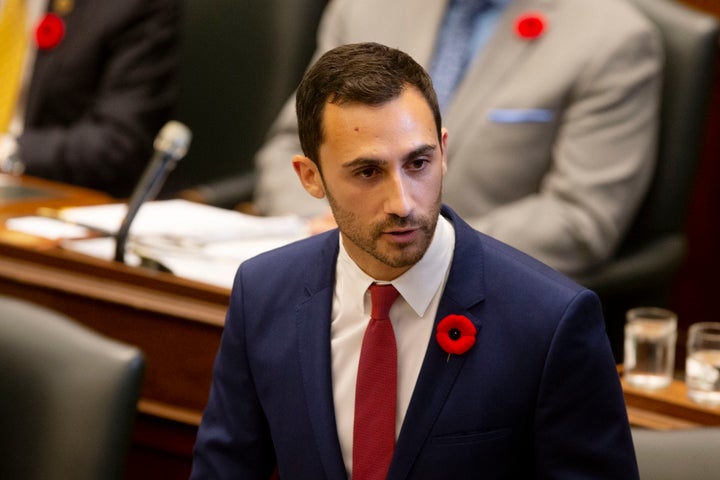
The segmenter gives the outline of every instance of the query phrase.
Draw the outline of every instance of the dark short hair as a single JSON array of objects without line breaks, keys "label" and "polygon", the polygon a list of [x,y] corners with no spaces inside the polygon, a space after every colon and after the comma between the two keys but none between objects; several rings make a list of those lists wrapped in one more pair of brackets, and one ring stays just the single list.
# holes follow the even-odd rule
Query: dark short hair
[{"label": "dark short hair", "polygon": [[420,65],[404,52],[376,43],[369,42],[344,45],[330,50],[321,56],[310,68],[303,77],[296,94],[296,109],[301,147],[305,156],[309,158],[319,166],[319,149],[324,137],[322,118],[326,103],[338,104],[355,103],[377,106],[397,98],[408,85],[416,87],[427,101],[434,115],[439,141],[441,137],[441,116],[436,95],[429,75]]}]

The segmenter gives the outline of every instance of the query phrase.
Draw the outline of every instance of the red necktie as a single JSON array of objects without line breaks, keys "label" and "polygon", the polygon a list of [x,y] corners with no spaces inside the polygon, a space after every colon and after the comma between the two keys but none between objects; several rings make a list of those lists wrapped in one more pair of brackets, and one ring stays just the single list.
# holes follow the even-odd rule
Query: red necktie
[{"label": "red necktie", "polygon": [[373,284],[370,288],[372,307],[371,318],[363,338],[356,387],[353,444],[353,457],[352,476],[354,480],[385,480],[394,451],[397,396],[397,351],[394,333],[388,314],[393,303],[398,296],[397,290],[391,285],[379,285]]}]

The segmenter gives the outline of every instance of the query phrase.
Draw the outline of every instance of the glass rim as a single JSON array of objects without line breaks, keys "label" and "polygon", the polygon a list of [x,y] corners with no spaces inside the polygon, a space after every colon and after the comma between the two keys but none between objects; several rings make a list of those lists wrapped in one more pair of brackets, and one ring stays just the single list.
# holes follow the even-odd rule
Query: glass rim
[{"label": "glass rim", "polygon": [[674,311],[660,307],[646,306],[642,306],[638,307],[634,307],[626,311],[626,322],[628,322],[632,319],[640,319],[654,321],[670,321],[677,322],[678,316]]},{"label": "glass rim", "polygon": [[700,335],[705,338],[709,338],[715,341],[720,341],[720,322],[700,322],[689,325],[691,326],[688,329],[688,339],[695,335]]}]

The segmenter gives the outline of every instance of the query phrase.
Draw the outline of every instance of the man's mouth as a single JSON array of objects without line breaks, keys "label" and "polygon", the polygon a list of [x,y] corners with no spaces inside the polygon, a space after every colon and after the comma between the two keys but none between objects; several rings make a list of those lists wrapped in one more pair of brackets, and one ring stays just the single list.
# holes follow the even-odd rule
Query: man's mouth
[{"label": "man's mouth", "polygon": [[408,242],[413,240],[419,230],[418,228],[404,228],[400,229],[389,230],[384,233],[392,240],[399,242]]}]

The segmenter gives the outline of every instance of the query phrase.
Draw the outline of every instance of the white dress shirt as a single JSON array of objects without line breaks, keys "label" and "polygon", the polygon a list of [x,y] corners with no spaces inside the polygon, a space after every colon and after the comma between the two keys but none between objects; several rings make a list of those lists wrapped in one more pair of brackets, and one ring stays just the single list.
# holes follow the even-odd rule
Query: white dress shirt
[{"label": "white dress shirt", "polygon": [[[428,345],[439,303],[449,271],[454,249],[455,237],[454,229],[448,220],[440,216],[434,236],[427,251],[421,260],[401,276],[391,282],[400,294],[390,310],[390,316],[396,339],[398,354],[398,375],[396,439],[403,422]],[[359,358],[363,336],[370,317],[371,305],[368,287],[376,281],[361,270],[348,255],[341,240],[337,264],[332,313],[331,340],[334,405],[339,439],[346,469],[351,478],[355,390]]]}]

